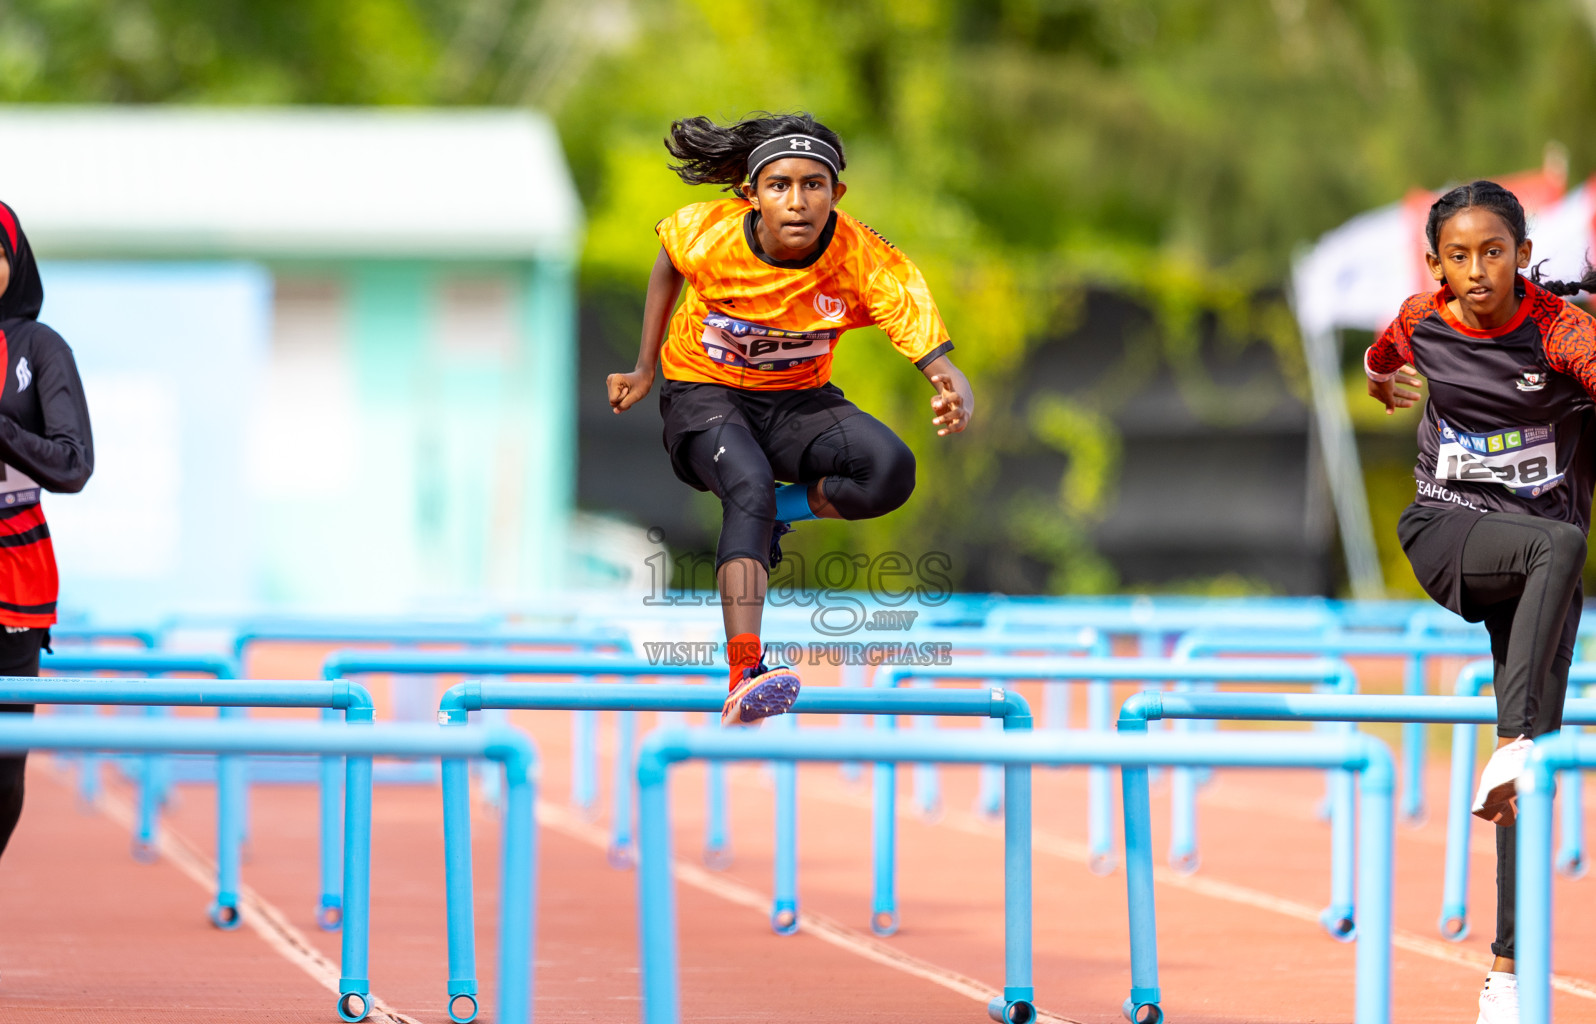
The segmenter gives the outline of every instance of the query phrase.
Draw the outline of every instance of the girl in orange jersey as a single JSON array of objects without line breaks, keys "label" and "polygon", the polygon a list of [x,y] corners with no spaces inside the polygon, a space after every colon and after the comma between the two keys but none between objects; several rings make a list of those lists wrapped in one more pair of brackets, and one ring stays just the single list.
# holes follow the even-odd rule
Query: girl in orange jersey
[{"label": "girl in orange jersey", "polygon": [[624,412],[651,391],[658,361],[665,376],[660,399],[666,447],[678,478],[722,499],[723,523],[717,549],[716,575],[728,641],[730,692],[721,715],[724,724],[747,724],[789,710],[801,683],[791,667],[766,668],[759,636],[769,569],[780,559],[779,538],[792,522],[818,518],[861,519],[883,515],[904,504],[914,487],[915,461],[907,446],[885,425],[853,405],[829,379],[834,345],[847,329],[877,325],[934,387],[930,402],[939,437],[964,431],[974,404],[967,380],[947,356],[953,346],[922,274],[902,253],[869,228],[836,208],[847,188],[839,179],[845,164],[840,137],[805,114],[754,117],[725,127],[700,117],[673,122],[666,147],[679,162],[671,167],[688,184],[722,183],[736,198],[688,205],[655,226],[662,245],[649,280],[637,367],[606,379],[613,411]]}]

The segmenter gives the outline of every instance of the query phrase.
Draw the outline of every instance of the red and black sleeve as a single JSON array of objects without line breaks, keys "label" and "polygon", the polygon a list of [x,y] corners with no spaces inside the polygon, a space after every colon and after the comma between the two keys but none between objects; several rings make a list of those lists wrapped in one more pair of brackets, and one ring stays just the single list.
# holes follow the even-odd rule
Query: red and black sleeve
[{"label": "red and black sleeve", "polygon": [[1411,340],[1413,328],[1430,314],[1434,307],[1433,294],[1420,292],[1405,301],[1397,316],[1365,354],[1365,372],[1371,379],[1383,381],[1392,379],[1401,367],[1412,362]]}]

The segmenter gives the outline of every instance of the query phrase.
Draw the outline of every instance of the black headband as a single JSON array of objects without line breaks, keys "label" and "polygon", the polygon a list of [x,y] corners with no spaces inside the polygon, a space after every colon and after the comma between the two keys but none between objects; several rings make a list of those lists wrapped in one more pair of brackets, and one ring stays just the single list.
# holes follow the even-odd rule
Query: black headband
[{"label": "black headband", "polygon": [[823,140],[810,135],[794,134],[768,140],[755,147],[749,154],[747,178],[750,182],[755,181],[760,170],[773,161],[789,157],[804,157],[823,163],[831,169],[834,180],[840,176],[841,156],[837,149]]}]

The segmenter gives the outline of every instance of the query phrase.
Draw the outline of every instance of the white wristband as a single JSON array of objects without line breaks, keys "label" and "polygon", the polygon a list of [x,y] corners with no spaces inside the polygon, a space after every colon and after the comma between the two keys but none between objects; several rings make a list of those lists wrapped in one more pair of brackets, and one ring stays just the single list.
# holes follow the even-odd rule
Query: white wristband
[{"label": "white wristband", "polygon": [[1372,351],[1372,347],[1365,352],[1364,365],[1366,375],[1371,381],[1378,382],[1388,382],[1394,379],[1400,371],[1400,369],[1384,374],[1379,374],[1373,371],[1369,365],[1369,356]]}]

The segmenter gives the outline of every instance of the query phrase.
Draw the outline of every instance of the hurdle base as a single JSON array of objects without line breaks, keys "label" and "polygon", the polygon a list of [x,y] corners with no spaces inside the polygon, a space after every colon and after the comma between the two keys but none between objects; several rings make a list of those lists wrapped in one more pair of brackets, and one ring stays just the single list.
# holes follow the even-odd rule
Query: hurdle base
[{"label": "hurdle base", "polygon": [[354,1024],[365,1019],[371,1010],[371,1001],[369,995],[369,980],[341,978],[339,982],[339,996],[336,1006],[339,1017],[348,1024]]},{"label": "hurdle base", "polygon": [[785,936],[796,934],[799,930],[799,917],[796,900],[778,900],[773,905],[771,916],[771,927],[776,934]]},{"label": "hurdle base", "polygon": [[1439,932],[1444,939],[1454,942],[1459,942],[1468,937],[1471,930],[1466,913],[1462,910],[1450,908],[1444,911],[1438,923]]},{"label": "hurdle base", "polygon": [[1329,907],[1322,911],[1319,917],[1320,924],[1331,937],[1342,942],[1351,942],[1355,940],[1357,932],[1354,910],[1350,907]]},{"label": "hurdle base", "polygon": [[242,923],[242,916],[237,904],[235,895],[221,895],[211,904],[207,911],[208,918],[214,927],[226,931],[234,930],[240,927]]},{"label": "hurdle base", "polygon": [[991,1000],[988,1005],[988,1016],[998,1024],[1034,1024],[1037,1018],[1036,1008],[1029,998],[1011,999],[1007,993]]},{"label": "hurdle base", "polygon": [[[447,1010],[450,1020],[457,1024],[470,1024],[477,1016],[480,1009],[477,997],[477,986],[474,979],[466,980],[450,980],[448,987],[448,997]],[[469,1008],[463,1011],[459,1009],[463,1004]]]},{"label": "hurdle base", "polygon": [[316,913],[316,923],[321,930],[330,932],[337,931],[341,928],[343,911],[341,901],[341,897],[328,894],[323,894]]},{"label": "hurdle base", "polygon": [[1562,877],[1576,879],[1584,877],[1588,869],[1588,862],[1581,851],[1562,854],[1557,859],[1555,866],[1557,874]]},{"label": "hurdle base", "polygon": [[1164,1019],[1156,988],[1151,996],[1144,995],[1127,998],[1122,1005],[1122,1013],[1130,1024],[1162,1024]]}]

